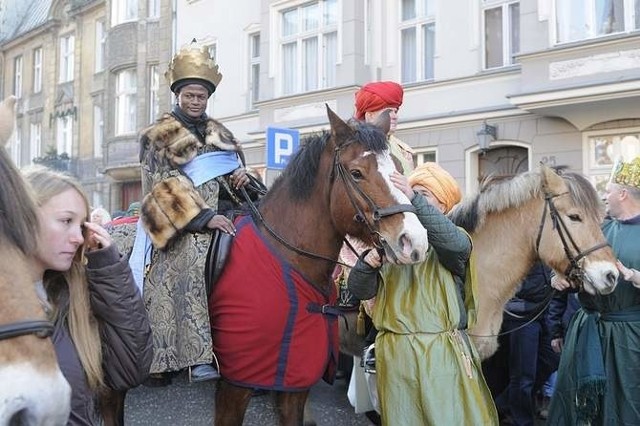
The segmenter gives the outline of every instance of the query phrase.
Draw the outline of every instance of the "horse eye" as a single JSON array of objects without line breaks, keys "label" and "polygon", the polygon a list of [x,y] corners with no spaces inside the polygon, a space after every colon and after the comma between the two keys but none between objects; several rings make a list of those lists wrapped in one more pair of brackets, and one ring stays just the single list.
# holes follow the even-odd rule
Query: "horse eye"
[{"label": "horse eye", "polygon": [[360,170],[355,169],[350,171],[351,176],[356,180],[360,180],[364,177]]},{"label": "horse eye", "polygon": [[569,214],[568,217],[571,221],[576,222],[582,222],[581,216],[577,214]]}]

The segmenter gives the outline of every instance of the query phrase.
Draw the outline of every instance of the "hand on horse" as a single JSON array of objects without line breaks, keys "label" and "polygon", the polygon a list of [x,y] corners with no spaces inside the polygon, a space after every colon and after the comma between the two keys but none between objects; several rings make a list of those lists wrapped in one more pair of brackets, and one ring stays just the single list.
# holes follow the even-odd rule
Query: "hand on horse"
[{"label": "hand on horse", "polygon": [[559,291],[563,291],[576,288],[575,287],[575,286],[571,284],[571,282],[564,277],[563,277],[559,275],[553,275],[551,279],[551,287]]},{"label": "hand on horse", "polygon": [[378,268],[382,265],[383,259],[383,258],[378,251],[374,249],[369,251],[366,255],[363,260],[369,265],[373,268]]},{"label": "hand on horse", "polygon": [[216,215],[211,218],[207,224],[207,228],[212,229],[218,229],[228,234],[235,235],[236,233],[236,229],[232,221],[223,215]]},{"label": "hand on horse", "polygon": [[233,171],[229,178],[230,183],[234,189],[239,189],[247,185],[251,181],[247,174],[245,168],[241,167]]},{"label": "hand on horse", "polygon": [[87,251],[91,251],[108,247],[112,244],[112,240],[110,235],[102,226],[95,223],[89,222],[84,222],[85,234],[85,243]]},{"label": "hand on horse", "polygon": [[616,263],[616,265],[622,276],[624,280],[631,282],[636,288],[640,288],[640,272],[632,268],[628,268],[618,260]]},{"label": "hand on horse", "polygon": [[407,177],[396,171],[394,171],[390,176],[391,181],[397,189],[401,190],[410,200],[414,197],[414,192],[409,183]]}]

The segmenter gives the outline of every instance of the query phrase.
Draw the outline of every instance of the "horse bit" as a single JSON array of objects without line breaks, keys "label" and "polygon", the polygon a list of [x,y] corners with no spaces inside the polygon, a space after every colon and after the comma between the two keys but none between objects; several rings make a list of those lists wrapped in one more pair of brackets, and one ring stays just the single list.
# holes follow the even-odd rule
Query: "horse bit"
[{"label": "horse bit", "polygon": [[[610,245],[606,241],[595,245],[588,249],[581,251],[569,232],[568,228],[562,219],[553,201],[554,198],[564,195],[568,195],[568,191],[560,194],[553,194],[545,193],[545,202],[541,220],[536,241],[536,251],[538,254],[543,230],[546,220],[546,214],[548,209],[554,228],[557,232],[562,242],[564,251],[569,262],[567,269],[564,272],[565,277],[570,281],[576,283],[582,283],[583,280],[588,278],[584,272],[582,264],[586,256],[593,252]],[[574,257],[572,251],[576,253]]]}]

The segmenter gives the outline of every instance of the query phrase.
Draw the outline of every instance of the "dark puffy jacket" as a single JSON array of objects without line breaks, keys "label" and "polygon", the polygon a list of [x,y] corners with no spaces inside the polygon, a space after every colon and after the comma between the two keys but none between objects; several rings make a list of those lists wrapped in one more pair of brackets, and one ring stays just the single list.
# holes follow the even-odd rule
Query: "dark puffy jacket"
[{"label": "dark puffy jacket", "polygon": [[507,311],[517,314],[534,314],[542,307],[541,303],[545,302],[553,290],[550,286],[550,278],[551,270],[545,265],[538,261],[530,270],[528,274],[523,281],[519,289],[514,297],[508,301],[505,307]]}]

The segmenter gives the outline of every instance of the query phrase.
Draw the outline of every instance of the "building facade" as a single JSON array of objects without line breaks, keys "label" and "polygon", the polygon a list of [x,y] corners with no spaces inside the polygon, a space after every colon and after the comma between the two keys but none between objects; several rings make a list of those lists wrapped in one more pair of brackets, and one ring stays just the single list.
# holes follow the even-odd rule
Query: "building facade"
[{"label": "building facade", "polygon": [[0,9],[0,58],[2,65],[0,96],[20,92],[18,128],[10,149],[21,165],[42,154],[53,141],[59,152],[69,152],[71,168],[82,178],[95,202],[115,211],[140,198],[137,133],[161,113],[170,110],[173,99],[163,75],[174,51],[194,38],[208,46],[225,76],[209,103],[208,112],[231,129],[244,146],[248,165],[258,169],[270,184],[279,171],[265,169],[266,129],[270,126],[297,129],[303,135],[327,128],[326,104],[344,118],[353,116],[355,91],[368,81],[391,80],[401,83],[405,91],[397,136],[415,149],[417,162],[437,161],[456,177],[466,192],[473,192],[486,175],[509,175],[536,167],[539,162],[584,173],[601,189],[617,157],[629,158],[640,154],[640,0],[282,0],[244,0],[233,5],[222,0],[30,0]]}]

